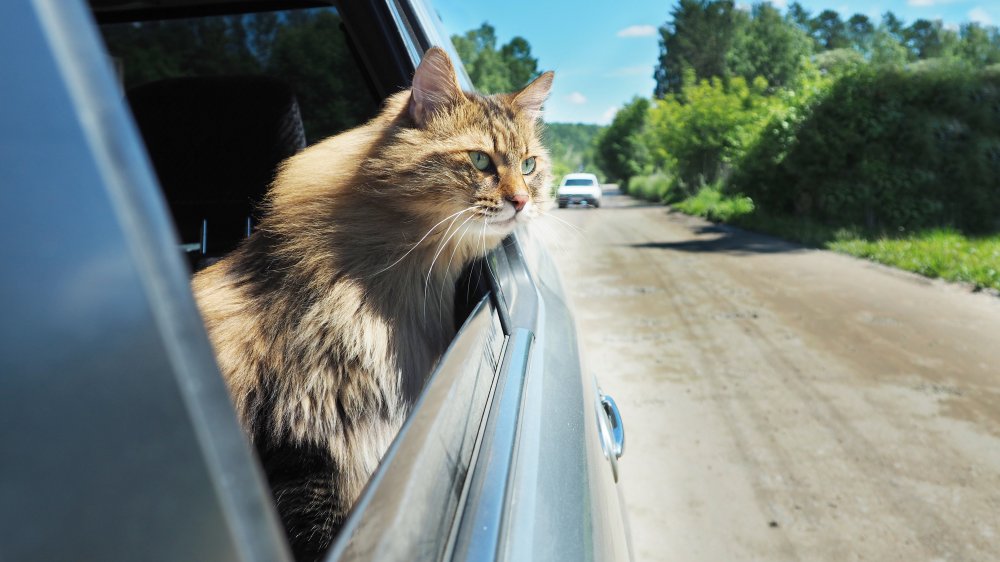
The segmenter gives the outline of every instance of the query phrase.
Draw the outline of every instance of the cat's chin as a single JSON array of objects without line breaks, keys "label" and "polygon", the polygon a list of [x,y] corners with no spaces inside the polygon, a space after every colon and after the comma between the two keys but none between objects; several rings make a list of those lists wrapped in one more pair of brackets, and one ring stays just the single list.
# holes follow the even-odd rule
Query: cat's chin
[{"label": "cat's chin", "polygon": [[494,220],[492,219],[487,221],[485,230],[488,235],[498,238],[497,243],[513,231],[519,223],[516,215],[504,220]]}]

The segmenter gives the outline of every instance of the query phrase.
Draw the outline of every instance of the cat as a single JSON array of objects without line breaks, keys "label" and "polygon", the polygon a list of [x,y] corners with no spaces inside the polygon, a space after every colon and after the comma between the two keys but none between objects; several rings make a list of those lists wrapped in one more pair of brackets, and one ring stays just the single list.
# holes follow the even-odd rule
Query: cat
[{"label": "cat", "polygon": [[404,421],[430,373],[454,335],[453,314],[455,283],[463,268],[498,245],[513,229],[540,214],[548,204],[549,160],[540,138],[540,111],[552,85],[553,72],[545,72],[517,93],[487,96],[461,91],[449,56],[436,46],[427,52],[415,72],[411,88],[391,96],[372,121],[304,149],[281,164],[266,199],[264,215],[256,231],[228,256],[194,275],[193,290],[239,418],[257,450],[296,559],[309,561],[321,557]]}]

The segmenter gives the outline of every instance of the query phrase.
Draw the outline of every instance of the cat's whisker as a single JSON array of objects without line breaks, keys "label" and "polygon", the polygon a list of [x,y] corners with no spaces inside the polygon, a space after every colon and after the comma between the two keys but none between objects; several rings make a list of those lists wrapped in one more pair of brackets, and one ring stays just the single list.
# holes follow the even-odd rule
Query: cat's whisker
[{"label": "cat's whisker", "polygon": [[544,217],[551,218],[569,227],[573,230],[578,234],[583,235],[583,230],[577,226],[571,223],[552,214],[545,214]]},{"label": "cat's whisker", "polygon": [[399,263],[411,253],[440,225],[453,217],[457,220],[457,216],[467,211],[475,209],[472,205],[446,217],[431,227],[408,251],[395,261],[383,269],[371,274],[371,278],[387,271]]},{"label": "cat's whisker", "polygon": [[[450,270],[452,264],[457,251],[461,247],[461,243],[464,238],[465,234],[464,233],[454,245],[453,251],[449,259],[449,261],[446,267],[446,270]],[[460,229],[465,227],[466,223],[467,223],[475,216],[467,218],[460,227]]]},{"label": "cat's whisker", "polygon": [[[466,294],[470,294],[471,290],[472,272],[470,268],[469,277],[467,281],[467,285]],[[477,276],[477,280],[481,281],[481,259],[478,265],[478,270],[476,274]],[[476,255],[472,253],[473,257]],[[478,248],[478,243],[476,245]]]},{"label": "cat's whisker", "polygon": [[[462,234],[454,245],[453,250],[445,270],[450,272],[453,261],[458,250],[462,245],[462,243],[467,232],[467,230]],[[439,321],[441,320],[441,311],[443,307],[443,302],[444,284],[442,284],[439,289],[438,301]],[[460,225],[459,230],[463,229],[471,218],[474,218],[474,216],[468,219]]]},{"label": "cat's whisker", "polygon": [[482,236],[482,241],[484,250],[483,254],[486,262],[487,267],[491,275],[495,278],[496,276],[488,259],[488,253],[489,251],[486,244],[486,230],[487,224],[484,222]]},{"label": "cat's whisker", "polygon": [[[536,220],[533,224],[541,225],[544,223],[546,227],[558,227],[558,230],[551,231],[571,236],[576,240],[579,241],[585,240],[583,233],[575,230],[568,229],[566,225],[558,222],[550,223],[546,223],[542,220]],[[562,239],[562,236],[558,237]]]},{"label": "cat's whisker", "polygon": [[567,249],[563,242],[563,238],[555,233],[548,224],[544,224],[540,221],[534,221],[530,227],[534,230],[540,230],[541,234],[540,238],[553,250],[561,251]]},{"label": "cat's whisker", "polygon": [[448,243],[468,221],[472,219],[476,215],[472,215],[465,220],[455,231],[448,236],[447,233],[450,232],[451,228],[459,217],[456,217],[449,226],[448,230],[446,232],[447,235],[440,244],[437,251],[434,256],[428,270],[424,285],[423,310],[423,316],[426,321],[426,306],[428,285],[433,272],[433,267],[441,253]]},{"label": "cat's whisker", "polygon": [[[455,217],[452,221],[438,245],[429,268],[425,281],[425,287],[429,280],[432,274],[433,267],[436,261],[451,239],[459,231],[457,230],[449,235],[452,227],[459,217]],[[476,215],[472,215],[465,220],[459,228],[471,219]]]}]

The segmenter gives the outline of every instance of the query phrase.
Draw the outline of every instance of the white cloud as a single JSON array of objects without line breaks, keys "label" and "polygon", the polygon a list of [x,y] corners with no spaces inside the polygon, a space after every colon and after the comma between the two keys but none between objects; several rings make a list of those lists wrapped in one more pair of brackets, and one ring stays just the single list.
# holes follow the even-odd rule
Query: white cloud
[{"label": "white cloud", "polygon": [[610,124],[617,112],[619,108],[616,106],[611,106],[602,114],[599,123],[602,124]]},{"label": "white cloud", "polygon": [[992,25],[993,21],[989,13],[981,7],[976,7],[968,12],[968,16],[971,21],[979,23],[983,25]]},{"label": "white cloud", "polygon": [[770,0],[770,2],[775,8],[784,9],[787,7],[787,0]]},{"label": "white cloud", "polygon": [[955,23],[944,23],[943,28],[949,31],[958,32],[959,32],[960,28],[959,24]]},{"label": "white cloud", "polygon": [[567,97],[570,103],[581,105],[587,103],[587,98],[580,92],[575,91],[570,94]]},{"label": "white cloud", "polygon": [[656,28],[651,25],[633,25],[617,31],[617,37],[640,37],[651,36],[656,33]]},{"label": "white cloud", "polygon": [[907,5],[911,7],[924,7],[937,6],[949,4],[953,4],[962,0],[907,0]]}]

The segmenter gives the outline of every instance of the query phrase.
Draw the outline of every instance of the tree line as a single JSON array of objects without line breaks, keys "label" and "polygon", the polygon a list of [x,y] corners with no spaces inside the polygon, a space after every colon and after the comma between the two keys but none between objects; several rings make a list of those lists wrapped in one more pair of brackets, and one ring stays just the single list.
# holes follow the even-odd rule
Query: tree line
[{"label": "tree line", "polygon": [[597,139],[596,158],[605,174],[641,196],[668,201],[682,200],[708,188],[750,201],[760,212],[805,217],[833,224],[849,224],[877,230],[946,226],[975,231],[995,229],[1000,211],[1000,38],[997,28],[970,22],[953,29],[939,21],[917,20],[909,24],[887,11],[877,23],[858,13],[844,21],[836,11],[825,10],[814,16],[795,2],[783,14],[769,3],[756,4],[748,11],[737,9],[730,0],[680,0],[660,30],[660,56],[654,68],[656,87],[651,98],[636,98],[626,105]]}]

